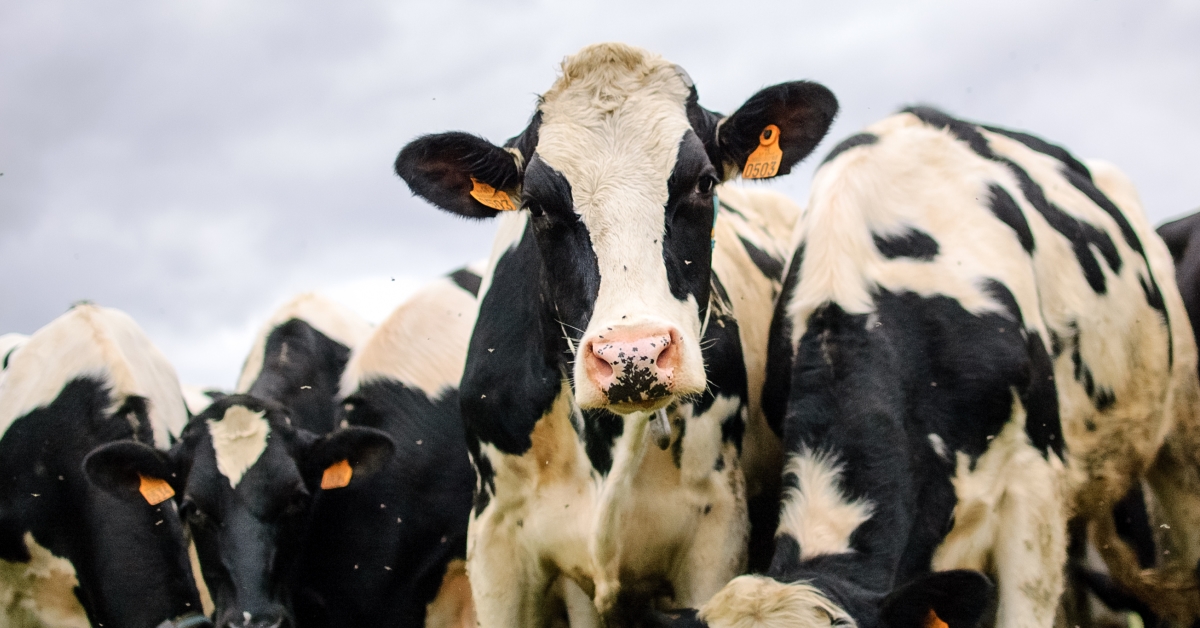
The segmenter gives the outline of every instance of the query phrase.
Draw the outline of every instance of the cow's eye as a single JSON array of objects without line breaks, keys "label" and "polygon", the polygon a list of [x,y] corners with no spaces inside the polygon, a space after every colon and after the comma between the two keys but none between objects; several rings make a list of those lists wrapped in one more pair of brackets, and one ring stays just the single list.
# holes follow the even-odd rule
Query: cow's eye
[{"label": "cow's eye", "polygon": [[702,195],[707,195],[712,192],[717,182],[716,178],[710,175],[704,175],[697,181],[697,192]]}]

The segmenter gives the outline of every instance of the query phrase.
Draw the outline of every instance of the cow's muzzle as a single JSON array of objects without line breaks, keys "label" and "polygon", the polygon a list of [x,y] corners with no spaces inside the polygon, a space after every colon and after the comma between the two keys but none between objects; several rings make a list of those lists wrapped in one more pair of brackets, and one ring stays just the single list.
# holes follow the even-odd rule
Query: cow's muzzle
[{"label": "cow's muzzle", "polygon": [[582,357],[585,361],[585,371],[592,384],[607,397],[609,404],[637,408],[651,409],[673,394],[675,372],[680,362],[680,335],[678,331],[667,326],[639,327],[609,328],[588,340],[582,349]]}]

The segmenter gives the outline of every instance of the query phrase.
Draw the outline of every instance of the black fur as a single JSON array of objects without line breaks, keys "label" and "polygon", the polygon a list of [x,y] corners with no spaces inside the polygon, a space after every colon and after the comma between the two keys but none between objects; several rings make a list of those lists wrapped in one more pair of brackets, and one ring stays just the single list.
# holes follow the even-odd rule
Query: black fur
[{"label": "black fur", "polygon": [[1015,201],[1004,188],[994,183],[988,186],[991,193],[990,208],[993,214],[1013,230],[1022,246],[1027,253],[1033,253],[1035,246],[1033,234],[1023,213]]},{"label": "black fur", "polygon": [[739,236],[739,240],[747,253],[755,265],[764,276],[776,281],[781,281],[783,273],[783,262],[759,248],[744,238]]},{"label": "black fur", "polygon": [[[145,399],[130,396],[115,412],[110,412],[111,394],[106,380],[85,377],[68,381],[53,402],[14,420],[0,440],[0,558],[17,562],[30,561],[23,534],[31,531],[38,543],[72,563],[80,583],[75,591],[92,625],[149,626],[200,610],[200,601],[188,563],[184,530],[170,501],[151,507],[138,492],[137,472],[167,480],[160,452],[137,442],[154,443]],[[100,447],[132,445],[148,451],[136,464],[124,465],[101,453],[89,466],[97,481],[93,482],[83,468],[87,454]]]},{"label": "black fur", "polygon": [[931,261],[939,254],[939,245],[933,237],[922,231],[911,227],[906,229],[904,233],[896,235],[882,236],[878,234],[873,235],[875,246],[884,257],[894,259],[902,257],[925,261]]},{"label": "black fur", "polygon": [[825,157],[820,164],[823,165],[835,159],[846,151],[859,146],[875,144],[878,141],[879,137],[873,134],[864,132],[849,137],[836,145]]},{"label": "black fur", "polygon": [[463,268],[452,272],[449,276],[452,281],[461,288],[469,293],[473,296],[477,297],[482,281],[481,277],[469,269]]},{"label": "black fur", "polygon": [[340,377],[349,358],[350,348],[324,335],[304,320],[293,318],[272,329],[266,340],[262,370],[247,392],[253,396],[274,401],[288,408],[297,426],[319,434],[328,433],[334,429],[336,408],[334,399],[337,394]]}]

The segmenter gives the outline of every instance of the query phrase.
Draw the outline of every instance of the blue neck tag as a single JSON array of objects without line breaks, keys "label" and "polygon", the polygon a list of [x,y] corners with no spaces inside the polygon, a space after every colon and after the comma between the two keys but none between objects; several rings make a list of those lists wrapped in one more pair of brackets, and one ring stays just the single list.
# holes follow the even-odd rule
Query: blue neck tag
[{"label": "blue neck tag", "polygon": [[711,233],[710,250],[715,250],[715,230],[719,206],[719,199],[716,193],[714,191],[713,198],[713,224]]}]

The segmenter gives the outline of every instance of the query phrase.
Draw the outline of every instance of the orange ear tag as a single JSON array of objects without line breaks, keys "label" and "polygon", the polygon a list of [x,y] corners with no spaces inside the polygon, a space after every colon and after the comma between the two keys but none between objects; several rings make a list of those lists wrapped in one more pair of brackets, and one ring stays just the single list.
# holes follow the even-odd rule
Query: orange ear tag
[{"label": "orange ear tag", "polygon": [[760,144],[749,156],[743,170],[742,176],[746,179],[758,179],[771,177],[776,175],[779,169],[782,157],[782,150],[778,147],[780,129],[775,125],[769,124],[762,131],[759,138]]},{"label": "orange ear tag", "polygon": [[924,628],[949,628],[947,623],[940,618],[932,608],[931,608],[925,620]]},{"label": "orange ear tag", "polygon": [[175,493],[171,486],[164,480],[159,478],[151,477],[139,474],[140,482],[139,491],[145,500],[152,506],[157,505],[173,497]]},{"label": "orange ear tag", "polygon": [[324,472],[320,487],[325,490],[341,488],[347,486],[350,482],[352,475],[352,468],[347,460],[341,460],[329,466]]},{"label": "orange ear tag", "polygon": [[473,188],[470,193],[472,197],[482,204],[496,210],[503,211],[511,211],[515,209],[508,194],[502,191],[497,190],[490,185],[479,181],[472,177]]}]

